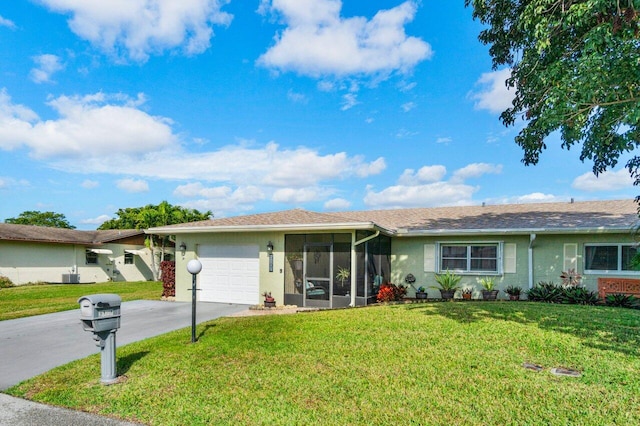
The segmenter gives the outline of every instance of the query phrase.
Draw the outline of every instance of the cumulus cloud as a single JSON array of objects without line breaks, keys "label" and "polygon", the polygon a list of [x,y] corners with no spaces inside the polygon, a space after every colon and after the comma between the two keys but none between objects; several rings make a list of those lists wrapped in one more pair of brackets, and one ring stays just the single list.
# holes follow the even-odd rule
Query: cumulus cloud
[{"label": "cumulus cloud", "polygon": [[626,189],[633,187],[633,179],[627,170],[623,169],[618,171],[607,171],[596,176],[591,172],[583,174],[574,179],[572,186],[575,189],[588,192],[607,191],[612,191]]},{"label": "cumulus cloud", "polygon": [[126,192],[133,193],[149,192],[149,187],[147,182],[143,180],[129,179],[121,179],[116,182],[116,187]]},{"label": "cumulus cloud", "polygon": [[184,185],[180,185],[174,190],[173,195],[182,198],[193,198],[194,200],[189,201],[184,205],[191,208],[195,208],[199,210],[212,210],[216,217],[224,214],[225,212],[233,210],[250,210],[255,202],[265,199],[265,195],[262,189],[256,186],[250,185],[238,187],[235,190],[231,187],[226,185],[218,186],[206,186],[199,182],[193,182]]},{"label": "cumulus cloud", "polygon": [[376,192],[372,186],[367,187],[364,203],[368,206],[374,208],[397,208],[462,205],[473,204],[472,196],[480,187],[464,182],[468,179],[478,178],[486,174],[499,173],[502,166],[478,163],[469,165],[455,171],[449,180],[445,180],[447,169],[441,165],[425,166],[416,171],[412,169],[406,169],[399,178],[396,185],[390,186]]},{"label": "cumulus cloud", "polygon": [[78,36],[88,41],[100,49],[117,57],[128,57],[135,61],[146,61],[151,54],[160,53],[166,50],[179,50],[188,55],[199,54],[210,47],[210,41],[213,35],[213,25],[229,25],[233,16],[220,10],[229,0],[112,0],[107,2],[101,1],[73,0],[40,0],[40,2],[55,12],[72,15],[68,22],[71,30]]},{"label": "cumulus cloud", "polygon": [[352,203],[346,199],[340,198],[334,198],[324,203],[324,210],[333,211],[347,210],[351,207]]},{"label": "cumulus cloud", "polygon": [[38,84],[52,82],[51,77],[53,74],[64,69],[64,66],[58,56],[51,54],[43,54],[32,58],[37,67],[32,69],[30,72],[30,77],[32,81]]},{"label": "cumulus cloud", "polygon": [[446,174],[446,168],[441,165],[437,165],[433,166],[424,166],[416,172],[414,169],[405,169],[403,173],[398,180],[398,184],[401,185],[407,186],[431,182],[436,182],[442,180]]},{"label": "cumulus cloud", "polygon": [[485,163],[472,163],[456,171],[453,175],[451,180],[457,182],[466,180],[470,178],[474,178],[479,177],[486,174],[500,174],[502,171],[502,165],[498,165]]},{"label": "cumulus cloud", "polygon": [[327,76],[341,78],[352,75],[365,75],[383,79],[395,72],[408,73],[420,62],[432,56],[431,45],[416,37],[408,36],[405,32],[404,26],[414,19],[418,4],[414,1],[407,1],[396,7],[388,10],[381,10],[372,18],[359,17],[345,18],[340,16],[342,5],[341,0],[263,0],[259,10],[264,13],[268,11],[280,17],[286,28],[275,37],[275,44],[257,60],[260,65],[276,70],[285,72],[289,71],[316,78]]},{"label": "cumulus cloud", "polygon": [[174,143],[176,139],[170,126],[171,121],[165,118],[152,116],[138,108],[144,101],[143,95],[133,98],[120,94],[112,95],[101,93],[84,96],[62,96],[50,99],[47,103],[58,115],[58,119],[42,120],[29,108],[14,103],[3,88],[0,92],[0,149],[9,150],[24,146],[30,150],[32,156],[40,159],[53,157],[78,158],[99,158],[107,155],[118,154],[136,155],[158,150]]},{"label": "cumulus cloud", "polygon": [[483,73],[476,84],[481,87],[479,91],[470,93],[471,99],[475,100],[475,109],[487,110],[493,113],[500,113],[508,108],[512,106],[512,101],[515,95],[515,88],[507,89],[505,82],[511,75],[511,70],[508,68],[488,73]]},{"label": "cumulus cloud", "polygon": [[14,22],[10,20],[5,18],[0,15],[0,27],[6,27],[10,29],[15,30],[17,27]]}]

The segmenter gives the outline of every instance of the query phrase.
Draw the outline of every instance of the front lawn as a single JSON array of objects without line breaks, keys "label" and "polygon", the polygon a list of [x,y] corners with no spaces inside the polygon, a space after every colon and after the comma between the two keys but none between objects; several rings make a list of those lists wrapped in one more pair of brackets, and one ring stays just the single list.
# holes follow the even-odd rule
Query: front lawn
[{"label": "front lawn", "polygon": [[[600,307],[553,305],[523,302],[456,303],[452,302],[386,306],[307,313],[221,319],[198,326],[199,342],[190,345],[190,328],[119,348],[117,353],[120,384],[101,386],[99,354],[61,367],[8,390],[11,394],[49,403],[155,425],[318,424],[529,425],[640,424],[640,311]],[[580,378],[554,376],[549,372],[552,367],[573,368],[583,373]],[[522,367],[525,362],[542,365],[545,369],[539,373]]]},{"label": "front lawn", "polygon": [[19,286],[0,289],[0,320],[12,319],[80,308],[76,300],[83,295],[103,293],[115,293],[121,296],[123,301],[146,299],[159,300],[163,290],[162,283],[151,281],[142,281],[138,282],[113,282],[90,284],[56,284]]}]

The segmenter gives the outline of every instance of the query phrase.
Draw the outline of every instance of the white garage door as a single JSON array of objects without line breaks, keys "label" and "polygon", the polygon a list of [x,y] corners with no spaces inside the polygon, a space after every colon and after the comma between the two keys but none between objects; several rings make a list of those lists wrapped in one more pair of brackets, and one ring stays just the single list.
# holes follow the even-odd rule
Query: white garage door
[{"label": "white garage door", "polygon": [[213,302],[248,304],[257,304],[259,300],[259,245],[241,246],[217,245],[204,245],[199,247],[199,259],[202,264],[202,270],[199,276],[199,286],[198,299],[202,301]]}]

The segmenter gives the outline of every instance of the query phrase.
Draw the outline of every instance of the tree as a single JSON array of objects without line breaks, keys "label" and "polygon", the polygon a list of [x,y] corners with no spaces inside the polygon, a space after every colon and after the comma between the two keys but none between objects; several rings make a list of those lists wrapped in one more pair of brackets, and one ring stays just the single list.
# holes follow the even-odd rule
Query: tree
[{"label": "tree", "polygon": [[[546,147],[545,138],[555,131],[560,131],[563,148],[567,149],[582,142],[581,160],[593,160],[593,172],[597,175],[616,165],[621,154],[632,152],[640,142],[640,0],[465,0],[465,6],[473,6],[473,17],[489,27],[480,32],[479,39],[482,43],[489,45],[494,69],[505,65],[511,68],[511,76],[505,84],[516,91],[512,106],[500,114],[501,121],[507,126],[513,126],[520,117],[525,120],[525,126],[514,140],[524,151],[523,161],[526,165],[537,164],[540,154]],[[640,157],[634,156],[625,164],[636,184],[640,185]]]},{"label": "tree", "polygon": [[5,220],[5,223],[13,224],[30,225],[60,228],[71,229],[75,229],[76,227],[70,224],[67,220],[64,214],[52,212],[26,211],[21,213],[17,218],[9,218]]},{"label": "tree", "polygon": [[[147,205],[143,207],[119,209],[115,214],[119,217],[104,222],[98,229],[102,230],[113,229],[145,229],[162,226],[205,220],[210,219],[213,215],[211,211],[202,213],[194,209],[189,209],[178,206],[174,206],[163,200],[159,205]],[[156,281],[159,276],[159,266],[160,262],[164,257],[166,248],[169,242],[169,237],[165,236],[152,235],[148,235],[146,241],[147,246],[152,250],[152,271]]]}]

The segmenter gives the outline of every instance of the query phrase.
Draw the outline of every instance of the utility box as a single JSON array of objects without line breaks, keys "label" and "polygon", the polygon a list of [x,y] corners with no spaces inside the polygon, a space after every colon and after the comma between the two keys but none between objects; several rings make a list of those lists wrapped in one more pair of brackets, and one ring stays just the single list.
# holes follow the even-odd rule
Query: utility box
[{"label": "utility box", "polygon": [[91,331],[95,333],[100,332],[114,330],[120,328],[121,306],[122,301],[120,296],[113,294],[96,294],[79,297],[78,302],[80,305],[80,317],[84,331]]}]

